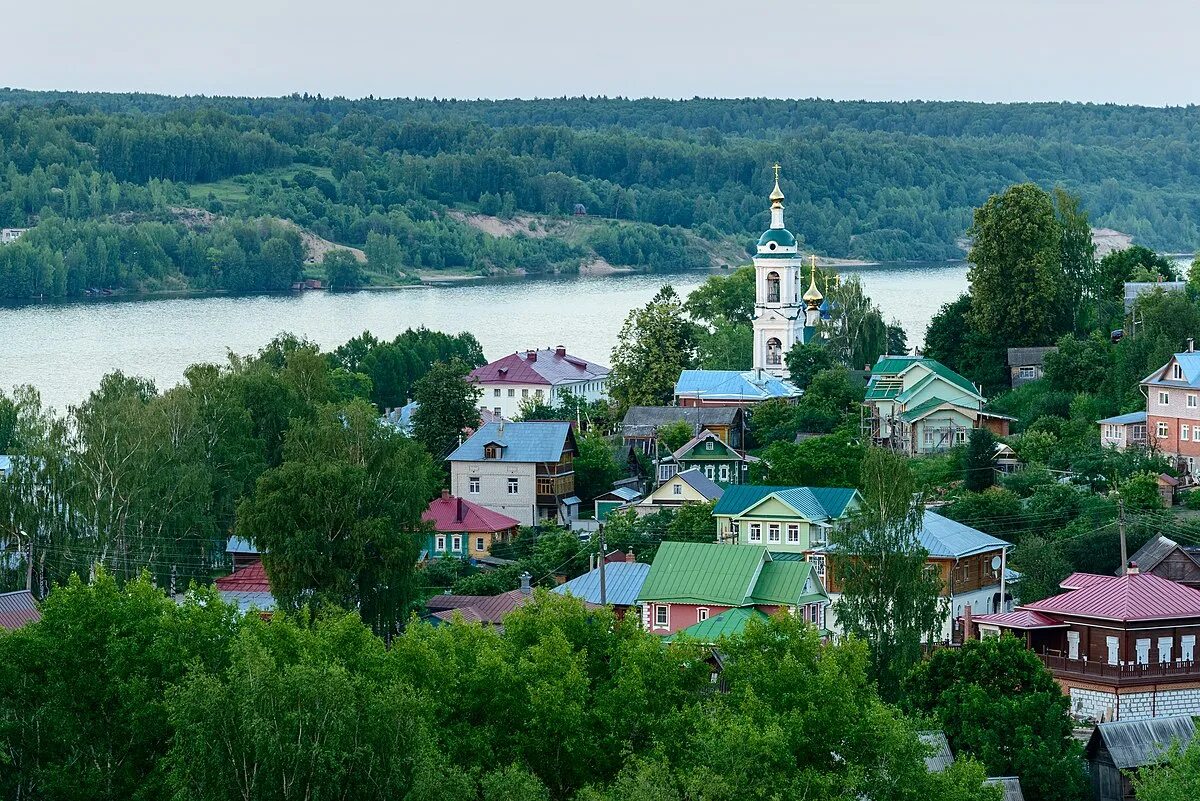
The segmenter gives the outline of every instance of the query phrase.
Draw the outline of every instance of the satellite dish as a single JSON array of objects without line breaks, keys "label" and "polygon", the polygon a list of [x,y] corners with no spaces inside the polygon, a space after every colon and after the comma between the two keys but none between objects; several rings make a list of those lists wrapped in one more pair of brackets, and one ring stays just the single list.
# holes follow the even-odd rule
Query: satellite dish
[{"label": "satellite dish", "polygon": [[991,561],[991,568],[994,570],[999,570],[1001,566],[1002,560],[1000,556],[994,556]]}]

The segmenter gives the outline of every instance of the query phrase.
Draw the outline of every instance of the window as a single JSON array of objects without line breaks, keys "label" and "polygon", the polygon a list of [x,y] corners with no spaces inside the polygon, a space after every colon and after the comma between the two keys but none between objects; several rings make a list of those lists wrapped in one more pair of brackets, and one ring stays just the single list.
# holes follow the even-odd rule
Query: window
[{"label": "window", "polygon": [[755,523],[751,523],[749,527],[749,542],[754,543],[758,543],[762,542],[761,524]]},{"label": "window", "polygon": [[710,451],[714,450],[714,445],[713,441],[710,440],[705,443],[706,447],[706,450]]},{"label": "window", "polygon": [[682,495],[682,485],[679,483],[675,483],[672,487],[672,495]]},{"label": "window", "polygon": [[1197,396],[1194,394],[1188,394],[1186,397],[1186,406],[1189,408],[1197,408]]},{"label": "window", "polygon": [[827,542],[827,527],[819,525],[810,525],[809,533],[811,545],[814,547],[824,546]]},{"label": "window", "polygon": [[1158,637],[1158,662],[1164,664],[1170,663],[1171,659],[1171,653],[1173,645],[1173,637]]},{"label": "window", "polygon": [[780,525],[773,523],[768,525],[768,542],[773,543],[780,543]]},{"label": "window", "polygon": [[1136,639],[1135,646],[1136,664],[1145,665],[1149,663],[1149,652],[1151,640],[1148,638]]},{"label": "window", "polygon": [[799,528],[799,524],[789,524],[787,528],[787,542],[790,544],[798,544],[800,541]]},{"label": "window", "polygon": [[729,481],[730,474],[729,471],[729,464],[722,464],[720,467],[720,479],[723,483]]},{"label": "window", "polygon": [[1180,659],[1184,662],[1192,662],[1195,658],[1194,651],[1195,647],[1196,635],[1185,635],[1181,637],[1181,652]]},{"label": "window", "polygon": [[782,342],[777,338],[771,337],[766,344],[766,363],[769,365],[778,365],[782,364]]},{"label": "window", "polygon": [[771,271],[767,276],[766,280],[767,284],[767,303],[776,303],[780,302],[780,277],[777,272]]},{"label": "window", "polygon": [[440,535],[436,537],[435,544],[435,552],[444,552],[446,549],[446,539],[444,535]]},{"label": "window", "polygon": [[809,554],[809,560],[819,578],[824,579],[826,570],[825,563],[825,556],[821,554]]},{"label": "window", "polygon": [[1158,401],[1159,405],[1164,406],[1169,405],[1169,393],[1161,390],[1158,394]]},{"label": "window", "polygon": [[1183,372],[1180,364],[1177,363],[1173,365],[1172,376],[1173,380],[1182,380],[1183,376]]},{"label": "window", "polygon": [[710,481],[715,479],[716,474],[715,471],[715,466],[710,464],[705,466],[704,471],[705,475]]},{"label": "window", "polygon": [[1161,421],[1157,423],[1156,430],[1156,435],[1161,438],[1165,438],[1169,435],[1169,431],[1168,424]]},{"label": "window", "polygon": [[496,397],[501,397],[501,389],[496,387],[493,391],[493,396]]},{"label": "window", "polygon": [[554,479],[550,478],[543,478],[539,477],[537,480],[537,495],[556,495],[554,487]]},{"label": "window", "polygon": [[500,458],[501,452],[501,447],[497,444],[491,443],[484,446],[484,459],[496,459]]},{"label": "window", "polygon": [[1068,631],[1066,635],[1068,644],[1068,658],[1074,660],[1079,658],[1080,633],[1077,631]]},{"label": "window", "polygon": [[536,389],[535,392],[535,396],[538,398],[542,398],[545,392],[541,389]]},{"label": "window", "polygon": [[519,480],[515,477],[509,477],[507,483],[508,494],[514,495],[519,493]]},{"label": "window", "polygon": [[509,388],[507,393],[509,398],[515,397],[515,389],[513,388]]},{"label": "window", "polygon": [[[1186,424],[1181,424],[1180,429],[1180,440],[1190,440],[1190,426]],[[1198,434],[1200,434],[1200,428],[1198,428]]]},{"label": "window", "polygon": [[1106,637],[1107,659],[1107,664],[1112,665],[1117,665],[1119,660],[1119,641],[1117,637],[1113,636]]},{"label": "window", "polygon": [[461,535],[456,535],[452,537],[452,549],[454,552],[458,552],[462,550],[462,539]]},{"label": "window", "polygon": [[470,476],[468,482],[469,494],[479,494],[480,490],[480,478],[477,476]]},{"label": "window", "polygon": [[499,417],[502,415],[502,408],[498,406],[493,408],[493,411],[496,416]]},{"label": "window", "polygon": [[697,607],[697,621],[702,622],[708,619],[709,615],[709,611],[708,608],[702,607]]},{"label": "window", "polygon": [[968,435],[966,429],[954,429],[954,442],[957,444],[963,444],[967,442]]},{"label": "window", "polygon": [[1032,366],[1021,366],[1018,370],[1018,377],[1021,379],[1034,379],[1036,376],[1036,369]]},{"label": "window", "polygon": [[655,625],[659,627],[665,627],[669,626],[669,607],[665,605],[656,605],[655,610]]},{"label": "window", "polygon": [[523,388],[525,389],[522,389],[522,397],[524,398],[528,398],[529,394],[529,390],[527,388]]}]

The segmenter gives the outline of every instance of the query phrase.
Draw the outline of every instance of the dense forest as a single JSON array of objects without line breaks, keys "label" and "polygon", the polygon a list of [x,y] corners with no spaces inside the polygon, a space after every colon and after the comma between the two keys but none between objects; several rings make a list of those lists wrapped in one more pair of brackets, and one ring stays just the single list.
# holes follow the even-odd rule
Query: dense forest
[{"label": "dense forest", "polygon": [[[766,224],[771,163],[782,163],[789,224],[810,250],[832,256],[890,260],[957,258],[974,206],[1018,181],[1065,188],[1081,198],[1095,224],[1123,230],[1151,248],[1176,250],[1200,247],[1200,109],[1053,104],[892,103],[697,99],[681,101],[569,98],[525,101],[351,100],[302,95],[260,99],[0,91],[0,227],[32,227],[26,237],[0,250],[0,296],[73,295],[89,288],[275,290],[320,267],[287,232],[297,226],[331,242],[360,249],[368,267],[355,281],[402,282],[421,271],[448,269],[477,272],[573,270],[593,258],[651,269],[705,268]],[[537,215],[543,219],[504,237],[485,233],[451,210],[508,218]],[[545,219],[563,222],[546,231]]]}]

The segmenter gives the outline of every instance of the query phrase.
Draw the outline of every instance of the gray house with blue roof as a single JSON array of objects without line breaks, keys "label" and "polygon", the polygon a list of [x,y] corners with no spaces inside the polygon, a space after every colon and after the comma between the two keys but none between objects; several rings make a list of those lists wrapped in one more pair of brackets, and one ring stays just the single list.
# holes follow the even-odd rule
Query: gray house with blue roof
[{"label": "gray house with blue roof", "polygon": [[577,448],[571,423],[555,421],[501,422],[485,424],[448,456],[452,494],[518,520],[525,527],[545,522],[568,523],[578,517],[580,501],[575,495],[575,478],[573,461]]}]

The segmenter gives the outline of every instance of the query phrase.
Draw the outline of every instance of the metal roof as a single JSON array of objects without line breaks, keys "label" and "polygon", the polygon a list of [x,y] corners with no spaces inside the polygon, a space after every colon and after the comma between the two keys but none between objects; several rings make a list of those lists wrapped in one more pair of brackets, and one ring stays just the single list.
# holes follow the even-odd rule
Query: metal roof
[{"label": "metal roof", "polygon": [[920,543],[932,558],[961,558],[971,555],[1012,546],[1012,544],[940,515],[927,509],[923,516],[923,523],[919,536]]},{"label": "metal roof", "polygon": [[622,422],[622,431],[625,436],[646,436],[655,434],[659,428],[674,422],[683,421],[697,428],[709,426],[731,426],[736,424],[741,414],[741,409],[735,406],[719,407],[668,407],[634,406],[628,410]]},{"label": "metal roof", "polygon": [[1024,801],[1023,791],[1022,790],[1019,777],[1011,776],[1007,777],[990,777],[985,779],[984,786],[1000,786],[1003,790],[1003,801]]},{"label": "metal roof", "polygon": [[1173,742],[1177,742],[1185,748],[1195,735],[1195,725],[1190,715],[1158,717],[1141,720],[1109,722],[1097,725],[1087,745],[1085,755],[1090,762],[1102,746],[1107,749],[1116,767],[1125,770],[1141,767],[1154,763],[1167,751]]},{"label": "metal roof", "polygon": [[[714,445],[712,458],[724,461],[743,461],[747,460],[737,450],[727,444],[714,432],[710,430],[703,430],[674,452],[671,456],[677,460],[682,460],[703,442],[712,441]],[[707,451],[702,451],[688,460],[704,459]]]},{"label": "metal roof", "polygon": [[422,520],[433,524],[435,530],[439,532],[464,532],[469,533],[506,531],[518,527],[520,521],[460,497],[453,496],[448,493],[431,501],[427,509],[422,515]]},{"label": "metal roof", "polygon": [[675,477],[682,480],[709,500],[719,499],[723,497],[725,490],[704,475],[699,468],[691,468],[677,473]]},{"label": "metal roof", "polygon": [[812,567],[808,561],[776,561],[770,558],[762,567],[754,584],[750,601],[757,604],[772,604],[795,605],[817,602],[828,598],[819,582],[812,581]]},{"label": "metal roof", "polygon": [[900,416],[903,421],[910,423],[914,422],[945,405],[966,407],[962,404],[936,397],[934,397],[910,409],[903,411]]},{"label": "metal roof", "polygon": [[235,535],[228,538],[226,552],[232,554],[260,554],[259,549],[249,540]]},{"label": "metal roof", "polygon": [[858,495],[857,490],[850,488],[798,487],[755,485],[736,485],[728,487],[714,509],[713,515],[737,516],[773,495],[808,520],[816,522],[843,517],[850,503]]},{"label": "metal roof", "polygon": [[1059,614],[1127,622],[1187,618],[1200,618],[1200,591],[1157,576],[1139,571],[1119,576],[1096,576],[1088,585],[1037,602],[1021,605],[1023,609]]},{"label": "metal roof", "polygon": [[[1200,388],[1200,352],[1187,352],[1175,353],[1170,361],[1143,379],[1142,383],[1156,386]],[[1176,362],[1181,366],[1183,376],[1183,380],[1175,380],[1165,377],[1167,371],[1171,364]]]},{"label": "metal roof", "polygon": [[558,462],[570,435],[570,423],[559,421],[529,421],[519,422],[491,423],[484,425],[447,457],[447,461],[484,461],[484,446],[495,443],[502,446],[499,458],[487,461],[510,462]]},{"label": "metal roof", "polygon": [[615,497],[615,499],[628,502],[642,498],[642,493],[632,487],[621,486],[623,487],[616,487],[601,495],[595,500],[600,500],[610,495]]},{"label": "metal roof", "polygon": [[37,622],[42,618],[33,594],[27,590],[20,590],[15,592],[0,593],[0,629],[14,630],[28,623]]},{"label": "metal roof", "polygon": [[1098,424],[1124,425],[1130,424],[1146,423],[1147,419],[1147,412],[1143,411],[1139,411],[1098,420]]},{"label": "metal roof", "polygon": [[1046,354],[1058,351],[1057,346],[1043,346],[1039,347],[1015,348],[1007,348],[1007,362],[1009,366],[1035,366],[1042,365]]},{"label": "metal roof", "polygon": [[[643,563],[613,562],[605,564],[606,603],[622,606],[632,606],[636,603],[651,566]],[[594,569],[551,590],[560,594],[568,594],[594,604],[600,604],[600,577],[598,569]]]},{"label": "metal roof", "polygon": [[1011,612],[973,616],[973,620],[978,623],[992,624],[1005,628],[1024,630],[1050,628],[1067,628],[1069,625],[1041,613],[1025,609],[1018,609]]},{"label": "metal roof", "polygon": [[[1179,544],[1159,533],[1147,542],[1130,557],[1130,561],[1138,566],[1139,570],[1145,572],[1150,572],[1165,558],[1176,549],[1180,549],[1182,553],[1194,562],[1197,560],[1195,556],[1179,546]],[[1119,567],[1113,575],[1119,575],[1124,571]],[[1200,561],[1196,564],[1200,567]]]},{"label": "metal roof", "polygon": [[1155,282],[1124,282],[1124,305],[1126,314],[1130,313],[1138,297],[1146,293],[1159,289],[1167,292],[1178,291],[1183,292],[1187,285],[1184,281],[1157,281]]},{"label": "metal roof", "polygon": [[919,364],[974,397],[983,399],[978,390],[969,380],[937,361],[926,357],[905,355],[881,355],[871,370],[866,396],[866,400],[892,398],[904,391],[902,386],[882,387],[880,379],[897,378]]},{"label": "metal roof", "polygon": [[702,543],[664,542],[660,546],[638,597],[638,601],[661,601],[701,604],[708,603],[734,607],[754,605],[797,605],[827,598],[819,583],[812,580],[811,566],[808,562],[774,560],[763,546]]},{"label": "metal roof", "polygon": [[790,382],[763,371],[683,370],[675,386],[674,394],[678,397],[683,396],[701,398],[755,401],[773,398],[792,398],[801,396],[802,391]]},{"label": "metal roof", "polygon": [[469,376],[477,382],[486,384],[499,383],[554,385],[595,380],[607,377],[610,372],[609,368],[566,353],[565,348],[531,350],[512,354],[473,370]]},{"label": "metal roof", "polygon": [[243,614],[251,611],[272,612],[276,607],[276,602],[271,592],[238,591],[227,591],[223,590],[218,593],[223,601],[237,606],[238,610]]},{"label": "metal roof", "polygon": [[664,639],[670,641],[679,637],[685,637],[704,645],[712,646],[725,637],[739,636],[743,633],[748,622],[754,618],[765,622],[769,619],[766,614],[752,607],[740,607],[730,609],[686,628]]},{"label": "metal roof", "polygon": [[944,732],[934,730],[918,732],[918,738],[922,744],[931,749],[933,753],[924,757],[927,771],[933,773],[941,773],[954,764],[954,757]]}]

